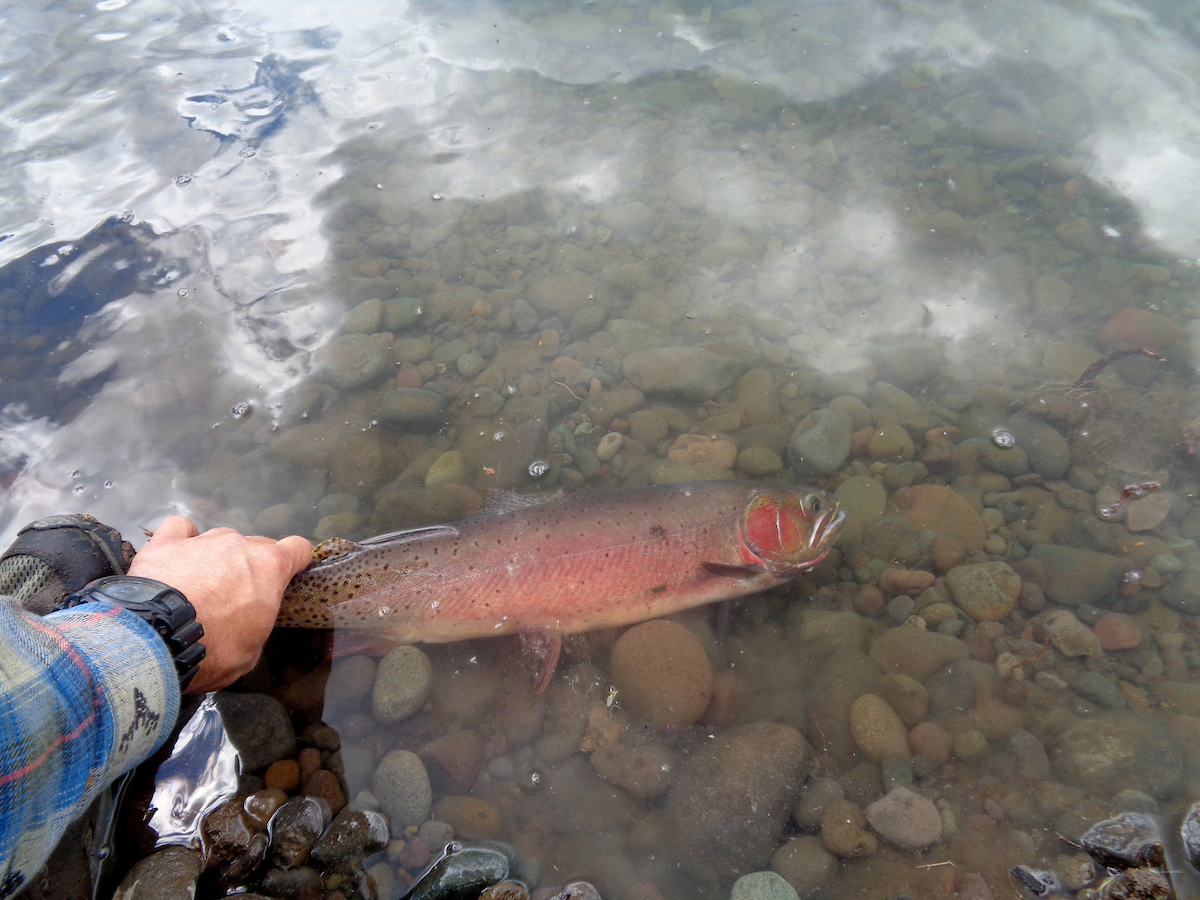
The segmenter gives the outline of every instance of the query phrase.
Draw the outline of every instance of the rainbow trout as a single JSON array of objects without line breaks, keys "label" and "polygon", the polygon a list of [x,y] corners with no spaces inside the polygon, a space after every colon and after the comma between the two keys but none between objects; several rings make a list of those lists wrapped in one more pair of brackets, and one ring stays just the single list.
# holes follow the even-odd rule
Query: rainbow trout
[{"label": "rainbow trout", "polygon": [[742,481],[710,481],[554,495],[547,499],[489,490],[483,512],[468,520],[382,535],[358,543],[336,538],[317,545],[312,564],[292,580],[285,592],[277,624],[286,627],[356,629],[396,643],[437,642],[518,633],[539,659],[538,690],[549,683],[563,634],[632,624],[700,605],[761,591],[785,582],[821,561],[833,545],[845,516],[832,496],[818,490]]}]

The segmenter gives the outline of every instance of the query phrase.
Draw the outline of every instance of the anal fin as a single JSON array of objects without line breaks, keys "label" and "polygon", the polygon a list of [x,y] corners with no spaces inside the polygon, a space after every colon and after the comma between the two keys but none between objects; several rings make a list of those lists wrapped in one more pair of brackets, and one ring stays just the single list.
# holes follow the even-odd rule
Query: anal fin
[{"label": "anal fin", "polygon": [[562,636],[558,631],[542,628],[522,627],[517,632],[522,655],[527,663],[534,671],[534,694],[542,694],[550,683],[561,652]]},{"label": "anal fin", "polygon": [[767,570],[762,566],[735,565],[722,563],[702,562],[702,567],[711,574],[739,579],[755,577],[763,574]]}]

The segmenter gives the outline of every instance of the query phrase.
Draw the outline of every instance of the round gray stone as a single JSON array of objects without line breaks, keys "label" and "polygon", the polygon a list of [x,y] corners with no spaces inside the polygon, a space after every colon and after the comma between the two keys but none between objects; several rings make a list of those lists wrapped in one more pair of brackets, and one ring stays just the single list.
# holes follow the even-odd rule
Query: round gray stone
[{"label": "round gray stone", "polygon": [[821,477],[837,471],[845,462],[850,450],[852,427],[850,419],[841,413],[827,409],[819,409],[804,417],[789,440],[788,449],[789,463],[798,474],[805,477]]},{"label": "round gray stone", "polygon": [[384,756],[376,769],[372,782],[372,792],[393,825],[393,831],[421,824],[428,817],[432,802],[432,791],[427,772],[421,760],[412,752],[403,750],[393,750]]},{"label": "round gray stone", "polygon": [[428,698],[432,681],[432,666],[427,656],[415,647],[405,645],[392,650],[381,660],[377,667],[371,701],[372,714],[377,721],[388,725],[403,720],[421,708]]}]

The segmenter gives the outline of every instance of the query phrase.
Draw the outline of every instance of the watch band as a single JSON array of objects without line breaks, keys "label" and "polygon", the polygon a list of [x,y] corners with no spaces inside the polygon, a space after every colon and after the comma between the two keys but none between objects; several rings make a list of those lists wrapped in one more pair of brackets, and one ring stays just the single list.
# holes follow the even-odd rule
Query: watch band
[{"label": "watch band", "polygon": [[181,690],[185,690],[193,679],[206,652],[204,645],[198,641],[204,636],[203,626],[197,621],[194,607],[180,591],[156,580],[133,576],[120,575],[101,578],[90,583],[82,589],[63,598],[58,609],[65,609],[93,601],[106,601],[129,611],[148,623],[161,636],[174,660]]}]

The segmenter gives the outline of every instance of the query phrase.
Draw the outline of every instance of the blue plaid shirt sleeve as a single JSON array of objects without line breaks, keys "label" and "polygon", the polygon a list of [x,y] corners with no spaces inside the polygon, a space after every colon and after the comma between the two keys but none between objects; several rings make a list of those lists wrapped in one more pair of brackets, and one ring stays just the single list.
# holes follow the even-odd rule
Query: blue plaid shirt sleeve
[{"label": "blue plaid shirt sleeve", "polygon": [[16,893],[40,870],[66,827],[85,810],[102,789],[157,750],[173,729],[179,711],[180,693],[174,663],[164,642],[147,623],[125,610],[97,601],[41,617],[30,615],[10,598],[0,598],[0,900]]}]

